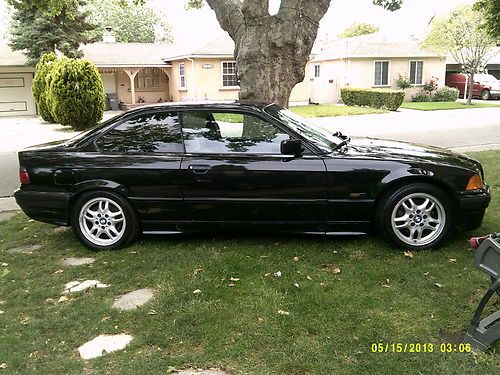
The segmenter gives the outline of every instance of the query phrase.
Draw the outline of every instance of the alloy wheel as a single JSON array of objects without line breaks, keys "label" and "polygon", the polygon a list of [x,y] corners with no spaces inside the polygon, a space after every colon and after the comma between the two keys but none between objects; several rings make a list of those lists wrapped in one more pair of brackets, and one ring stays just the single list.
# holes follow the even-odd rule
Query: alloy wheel
[{"label": "alloy wheel", "polygon": [[96,197],[85,203],[80,210],[79,215],[79,225],[82,233],[86,239],[96,245],[103,246],[107,246],[112,245],[119,241],[123,236],[125,232],[127,222],[122,208],[115,202],[111,199],[104,197]]},{"label": "alloy wheel", "polygon": [[430,243],[440,236],[445,227],[447,218],[445,209],[441,202],[433,196],[426,193],[413,193],[402,198],[395,206],[391,215],[391,226],[394,233],[400,240],[409,245],[416,246],[424,246]]}]

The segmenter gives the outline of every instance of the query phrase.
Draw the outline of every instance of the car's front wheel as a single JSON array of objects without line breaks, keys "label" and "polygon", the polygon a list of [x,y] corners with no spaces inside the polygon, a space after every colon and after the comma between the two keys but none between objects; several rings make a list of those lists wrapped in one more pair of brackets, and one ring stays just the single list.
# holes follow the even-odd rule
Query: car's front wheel
[{"label": "car's front wheel", "polygon": [[488,90],[483,90],[481,93],[481,99],[484,100],[489,100],[491,97],[490,91]]},{"label": "car's front wheel", "polygon": [[127,200],[121,196],[112,192],[104,191],[90,191],[92,192],[83,193],[75,202],[72,215],[72,224],[73,230],[78,239],[86,246],[94,250],[112,250],[126,246],[136,238],[138,230],[138,221],[137,216],[133,208]]},{"label": "car's front wheel", "polygon": [[381,235],[387,240],[396,246],[412,250],[420,250],[440,247],[452,228],[451,221],[451,205],[449,199],[443,190],[433,185],[422,183],[415,183],[410,185],[399,187],[384,197],[378,206],[376,217],[376,225]]}]

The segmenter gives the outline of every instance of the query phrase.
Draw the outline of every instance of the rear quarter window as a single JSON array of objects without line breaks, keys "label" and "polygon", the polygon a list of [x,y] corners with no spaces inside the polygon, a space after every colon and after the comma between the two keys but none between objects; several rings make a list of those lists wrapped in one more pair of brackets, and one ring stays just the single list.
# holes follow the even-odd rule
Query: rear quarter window
[{"label": "rear quarter window", "polygon": [[177,112],[151,112],[138,115],[120,124],[109,131],[96,140],[95,144],[99,151],[117,153],[178,153],[184,151],[181,133],[181,128]]}]

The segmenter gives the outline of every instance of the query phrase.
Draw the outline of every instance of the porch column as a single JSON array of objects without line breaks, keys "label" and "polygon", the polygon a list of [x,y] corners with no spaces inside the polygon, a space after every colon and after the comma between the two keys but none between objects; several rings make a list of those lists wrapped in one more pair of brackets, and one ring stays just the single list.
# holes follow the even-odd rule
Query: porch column
[{"label": "porch column", "polygon": [[166,83],[164,92],[165,96],[165,102],[169,102],[170,100],[171,87],[170,89],[171,82],[170,77],[171,72],[171,68],[163,68],[162,66],[161,71],[163,72],[166,77]]},{"label": "porch column", "polygon": [[135,94],[135,77],[141,69],[125,69],[125,72],[129,78],[130,82],[130,88],[132,99],[132,104],[134,104],[136,103]]}]

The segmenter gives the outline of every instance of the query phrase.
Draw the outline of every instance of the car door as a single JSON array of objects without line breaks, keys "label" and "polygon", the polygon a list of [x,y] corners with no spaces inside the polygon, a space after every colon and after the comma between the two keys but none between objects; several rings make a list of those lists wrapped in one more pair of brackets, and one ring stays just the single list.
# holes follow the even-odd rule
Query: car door
[{"label": "car door", "polygon": [[160,230],[173,229],[168,225],[182,219],[182,188],[179,169],[184,149],[182,142],[180,123],[177,112],[171,112],[163,110],[149,110],[126,118],[97,138],[94,142],[95,152],[86,154],[87,160],[80,160],[79,177],[80,181],[99,181],[123,192],[136,208],[144,225],[144,230]]},{"label": "car door", "polygon": [[184,201],[189,220],[216,225],[240,224],[242,223],[267,229],[287,226],[287,230],[308,231],[321,231],[326,221],[327,185],[326,168],[322,159],[307,149],[298,157],[280,154],[281,141],[291,138],[289,132],[282,126],[272,123],[253,113],[213,110],[185,111],[181,112],[182,133],[186,151],[181,164]]}]

